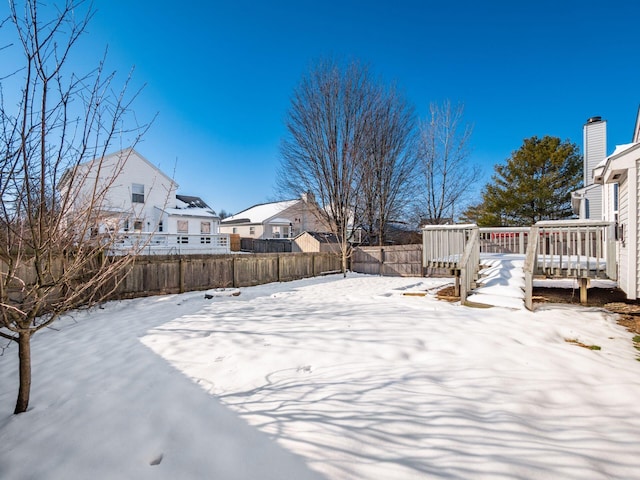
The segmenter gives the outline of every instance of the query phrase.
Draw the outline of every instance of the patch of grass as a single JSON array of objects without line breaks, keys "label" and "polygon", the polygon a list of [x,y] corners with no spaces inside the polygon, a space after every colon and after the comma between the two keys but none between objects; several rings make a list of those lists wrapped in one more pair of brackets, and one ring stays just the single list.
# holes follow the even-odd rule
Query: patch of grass
[{"label": "patch of grass", "polygon": [[636,343],[640,343],[640,335],[635,335],[632,339],[633,342]]},{"label": "patch of grass", "polygon": [[588,345],[581,342],[576,339],[567,339],[566,337],[565,342],[573,344],[587,349],[594,350],[601,350],[601,347],[597,345]]}]

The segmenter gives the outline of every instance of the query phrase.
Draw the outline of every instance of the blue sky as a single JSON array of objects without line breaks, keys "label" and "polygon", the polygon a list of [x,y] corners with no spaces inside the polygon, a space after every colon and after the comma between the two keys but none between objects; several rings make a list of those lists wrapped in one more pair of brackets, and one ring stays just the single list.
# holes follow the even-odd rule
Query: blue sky
[{"label": "blue sky", "polygon": [[344,0],[201,1],[197,2],[108,0],[96,0],[96,14],[83,41],[81,55],[75,59],[81,69],[95,65],[105,44],[109,46],[108,65],[123,74],[135,65],[134,84],[147,84],[136,106],[136,115],[144,120],[159,115],[138,151],[177,179],[180,193],[202,196],[214,209],[236,213],[254,204],[275,199],[274,184],[279,161],[279,142],[285,133],[284,122],[292,91],[316,60],[330,56],[367,62],[383,80],[396,82],[423,117],[431,102],[451,101],[465,104],[466,121],[474,125],[471,161],[481,165],[488,180],[496,163],[502,162],[530,136],[554,135],[582,145],[582,126],[589,117],[599,115],[608,121],[608,148],[630,141],[640,98],[638,91],[640,41],[636,32],[640,10],[639,1],[539,0],[533,2],[505,1],[366,1]]}]

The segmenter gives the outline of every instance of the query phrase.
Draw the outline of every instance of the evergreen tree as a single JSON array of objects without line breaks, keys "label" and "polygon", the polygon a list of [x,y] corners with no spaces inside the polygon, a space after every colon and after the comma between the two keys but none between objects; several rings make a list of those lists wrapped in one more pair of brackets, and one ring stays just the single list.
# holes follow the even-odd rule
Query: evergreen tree
[{"label": "evergreen tree", "polygon": [[514,152],[505,164],[496,165],[492,180],[485,188],[482,194],[482,202],[467,209],[462,216],[465,220],[474,222],[481,226],[528,226],[542,220],[557,220],[572,217],[570,193],[582,185],[583,166],[578,147],[567,140],[563,141],[556,137],[547,136],[540,138],[534,136],[525,140],[520,149]]}]

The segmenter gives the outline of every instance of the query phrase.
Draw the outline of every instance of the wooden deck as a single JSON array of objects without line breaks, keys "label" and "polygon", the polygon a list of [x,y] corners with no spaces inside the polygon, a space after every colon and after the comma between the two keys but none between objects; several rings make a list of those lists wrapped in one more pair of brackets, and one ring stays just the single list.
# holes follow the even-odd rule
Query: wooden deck
[{"label": "wooden deck", "polygon": [[617,280],[616,249],[613,223],[583,220],[537,222],[533,227],[493,228],[479,228],[474,225],[427,226],[423,230],[423,265],[450,269],[458,274],[461,292],[461,301],[465,301],[467,295],[475,285],[481,253],[514,253],[525,254],[525,303],[528,309],[532,309],[532,286],[534,277],[561,278],[576,278],[581,286],[581,296],[586,301],[587,287],[590,279],[606,279]]}]

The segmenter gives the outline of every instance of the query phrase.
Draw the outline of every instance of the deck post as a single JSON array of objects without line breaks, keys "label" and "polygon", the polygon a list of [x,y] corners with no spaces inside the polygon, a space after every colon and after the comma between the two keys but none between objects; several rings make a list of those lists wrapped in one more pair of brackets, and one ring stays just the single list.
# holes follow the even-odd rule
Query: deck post
[{"label": "deck post", "polygon": [[461,273],[460,269],[455,268],[457,269],[452,269],[451,273],[452,273],[455,279],[454,290],[454,296],[458,297],[459,296],[460,296]]},{"label": "deck post", "polygon": [[589,278],[583,277],[582,276],[579,280],[580,292],[580,303],[583,305],[587,304],[587,291],[590,281],[589,283]]}]

